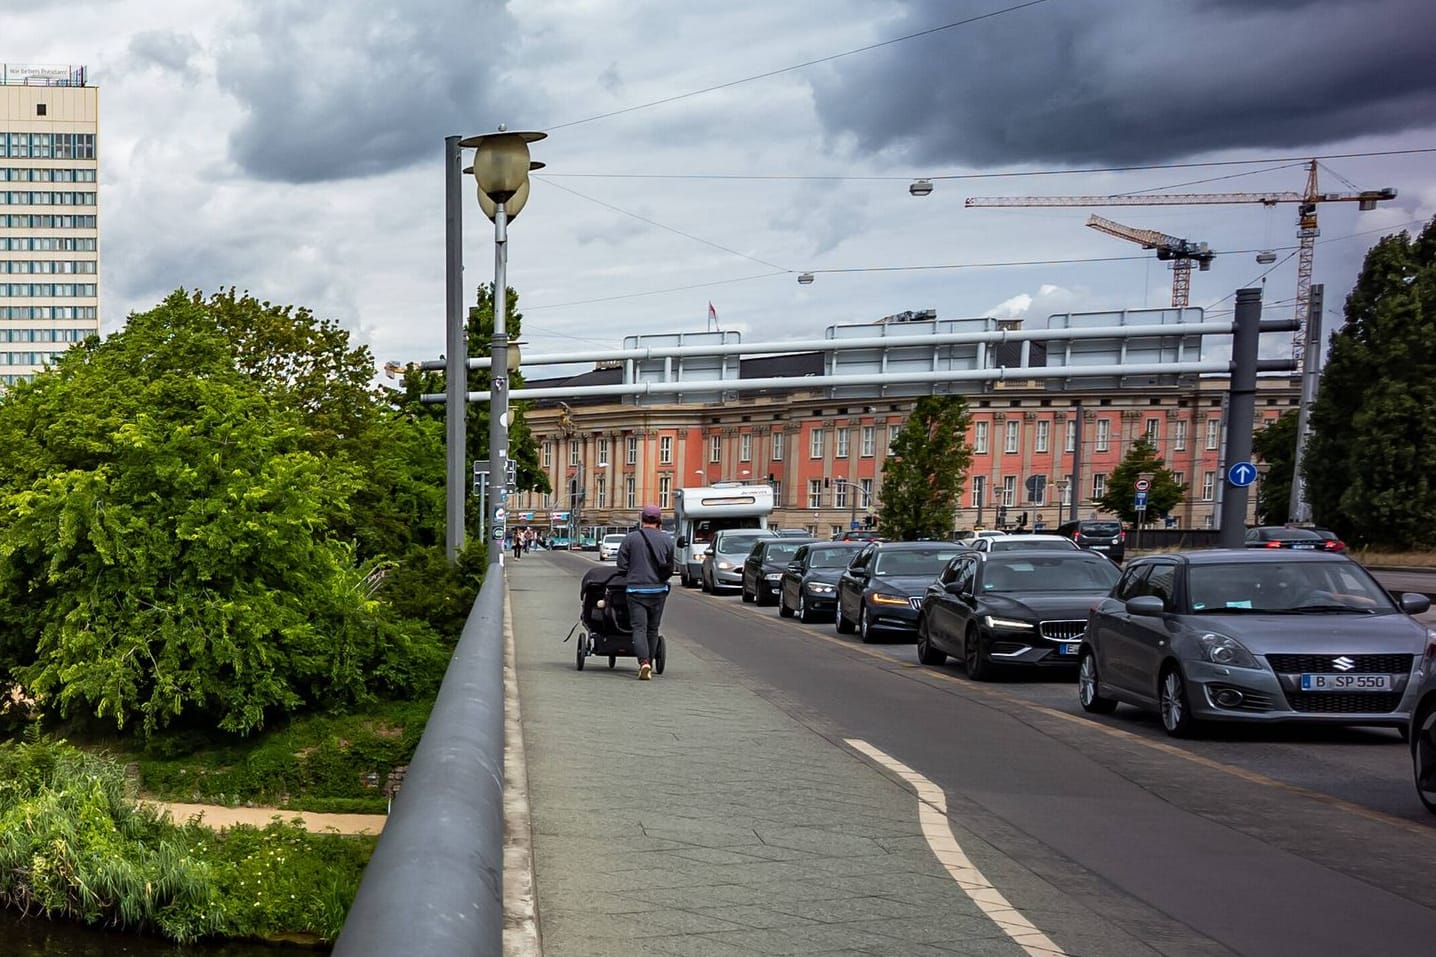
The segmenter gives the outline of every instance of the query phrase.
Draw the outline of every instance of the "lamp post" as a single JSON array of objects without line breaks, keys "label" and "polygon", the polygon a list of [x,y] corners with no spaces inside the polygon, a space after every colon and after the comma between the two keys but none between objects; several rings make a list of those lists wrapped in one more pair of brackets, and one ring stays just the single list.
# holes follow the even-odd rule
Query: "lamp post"
[{"label": "lamp post", "polygon": [[1056,480],[1055,484],[1057,489],[1059,498],[1058,505],[1059,512],[1058,519],[1058,525],[1064,524],[1065,510],[1067,502],[1066,496],[1070,485],[1070,480],[1065,476]]},{"label": "lamp post", "polygon": [[[506,275],[508,221],[518,215],[529,195],[529,172],[544,165],[530,161],[528,144],[545,138],[545,132],[511,132],[501,125],[497,132],[460,139],[451,136],[445,140],[455,155],[460,147],[474,147],[473,173],[478,185],[478,203],[495,225],[494,329],[491,343],[489,456],[491,476],[504,476],[504,482],[493,482],[496,491],[490,503],[490,538],[498,547],[489,548],[489,564],[502,564],[508,492],[508,359]],[[462,313],[462,266],[460,249],[449,249],[449,349],[447,363],[448,433],[451,482],[448,521],[449,558],[454,561],[463,544],[463,498],[455,506],[452,474],[457,453],[458,470],[461,474],[464,448],[463,406],[467,381],[466,341]],[[451,247],[460,247],[461,225],[456,186],[449,187],[453,198],[447,218]],[[459,165],[453,155],[448,166],[451,177]]]}]

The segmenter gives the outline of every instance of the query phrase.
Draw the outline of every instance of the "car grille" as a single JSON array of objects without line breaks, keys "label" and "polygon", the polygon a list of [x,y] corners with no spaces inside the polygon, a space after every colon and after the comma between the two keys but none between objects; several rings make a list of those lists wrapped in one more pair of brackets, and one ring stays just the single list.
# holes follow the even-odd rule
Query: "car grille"
[{"label": "car grille", "polygon": [[1039,622],[1039,632],[1043,638],[1061,641],[1075,640],[1079,639],[1084,635],[1087,624],[1085,620],[1054,620]]},{"label": "car grille", "polygon": [[908,600],[910,605],[913,610],[917,611],[921,611],[922,597],[909,597]]},{"label": "car grille", "polygon": [[1399,706],[1402,698],[1402,692],[1358,693],[1315,693],[1286,690],[1285,693],[1292,710],[1303,713],[1338,714],[1348,714],[1361,713],[1378,714],[1394,712]]},{"label": "car grille", "polygon": [[[1268,654],[1266,658],[1276,672],[1287,674],[1315,673],[1324,674],[1398,674],[1405,675],[1410,673],[1414,656],[1409,654],[1350,655],[1330,654],[1316,655],[1310,654]],[[1355,663],[1351,668],[1339,669],[1333,663],[1342,656]],[[1331,694],[1322,694],[1318,697],[1331,697]]]}]

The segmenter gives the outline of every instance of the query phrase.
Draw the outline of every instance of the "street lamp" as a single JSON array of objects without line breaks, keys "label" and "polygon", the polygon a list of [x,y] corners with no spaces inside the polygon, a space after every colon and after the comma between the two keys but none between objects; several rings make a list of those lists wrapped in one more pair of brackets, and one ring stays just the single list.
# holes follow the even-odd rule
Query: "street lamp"
[{"label": "street lamp", "polygon": [[[543,166],[530,160],[528,144],[547,137],[543,132],[511,132],[501,125],[497,132],[464,138],[446,137],[448,182],[447,199],[448,274],[447,431],[449,472],[448,555],[453,562],[463,545],[462,473],[465,443],[464,413],[467,383],[467,347],[462,298],[461,214],[458,199],[460,148],[475,148],[472,171],[477,182],[479,205],[495,225],[494,327],[491,345],[489,459],[491,476],[505,476],[505,482],[494,482],[496,491],[490,504],[490,539],[501,546],[506,530],[508,435],[508,361],[510,353],[506,329],[506,298],[507,224],[525,205],[529,191],[528,173]],[[502,547],[489,548],[489,564],[503,564]]]},{"label": "street lamp", "polygon": [[[832,482],[836,485],[853,489],[860,495],[864,496],[865,500],[864,507],[866,511],[871,511],[871,493],[866,491],[862,486],[845,480],[833,479]],[[854,495],[851,500],[850,507],[850,530],[857,529],[856,513],[858,501],[858,496]]]}]

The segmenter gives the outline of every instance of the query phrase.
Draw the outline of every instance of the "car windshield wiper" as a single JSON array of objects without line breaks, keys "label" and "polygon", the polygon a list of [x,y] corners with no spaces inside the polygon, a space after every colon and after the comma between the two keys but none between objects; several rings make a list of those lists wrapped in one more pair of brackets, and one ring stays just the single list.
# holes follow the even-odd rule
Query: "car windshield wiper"
[{"label": "car windshield wiper", "polygon": [[1373,609],[1356,607],[1343,604],[1315,604],[1311,605],[1305,605],[1290,609],[1290,613],[1297,614],[1324,614],[1339,613],[1368,615],[1373,613]]},{"label": "car windshield wiper", "polygon": [[1269,614],[1278,613],[1270,609],[1241,606],[1213,606],[1194,610],[1194,614],[1200,615],[1205,614]]}]

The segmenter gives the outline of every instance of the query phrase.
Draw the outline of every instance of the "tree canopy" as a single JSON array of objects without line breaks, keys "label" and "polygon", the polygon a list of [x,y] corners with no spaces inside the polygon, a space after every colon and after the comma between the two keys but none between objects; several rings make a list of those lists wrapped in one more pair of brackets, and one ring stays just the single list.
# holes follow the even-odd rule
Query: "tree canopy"
[{"label": "tree canopy", "polygon": [[1124,522],[1135,523],[1138,517],[1135,505],[1135,484],[1143,473],[1151,473],[1150,485],[1147,496],[1146,520],[1150,522],[1165,518],[1184,498],[1184,491],[1148,439],[1143,435],[1133,443],[1121,462],[1108,477],[1105,493],[1097,502],[1103,510],[1117,514]]},{"label": "tree canopy", "polygon": [[1257,498],[1257,520],[1262,525],[1283,525],[1289,520],[1291,487],[1294,479],[1298,420],[1299,411],[1292,408],[1254,434],[1253,441],[1253,452],[1258,459],[1267,465],[1268,471],[1259,484]]},{"label": "tree canopy", "polygon": [[1436,222],[1435,218],[1414,241],[1406,232],[1382,238],[1368,253],[1355,286],[1345,302],[1345,324],[1332,335],[1329,357],[1310,416],[1311,434],[1303,460],[1303,476],[1314,519],[1352,542],[1405,549],[1436,547],[1436,377]]},{"label": "tree canopy", "polygon": [[954,517],[959,506],[972,454],[964,439],[971,419],[965,400],[959,396],[924,396],[919,399],[891,446],[890,455],[883,467],[883,480],[878,518],[882,535],[895,539],[948,539],[954,529]]},{"label": "tree canopy", "polygon": [[[428,622],[404,617],[374,595],[376,583],[394,559],[433,538],[434,485],[442,502],[442,452],[426,429],[385,407],[378,392],[357,381],[363,351],[349,350],[343,333],[325,325],[318,340],[308,338],[309,315],[226,294],[207,301],[179,290],[150,312],[133,315],[122,332],[76,346],[29,384],[17,385],[0,406],[0,674],[24,687],[49,712],[106,719],[123,729],[157,730],[180,720],[212,721],[224,730],[247,734],[279,710],[344,706],[376,695],[409,693],[440,676],[447,653]],[[278,351],[315,352],[261,362],[262,340]]]}]

